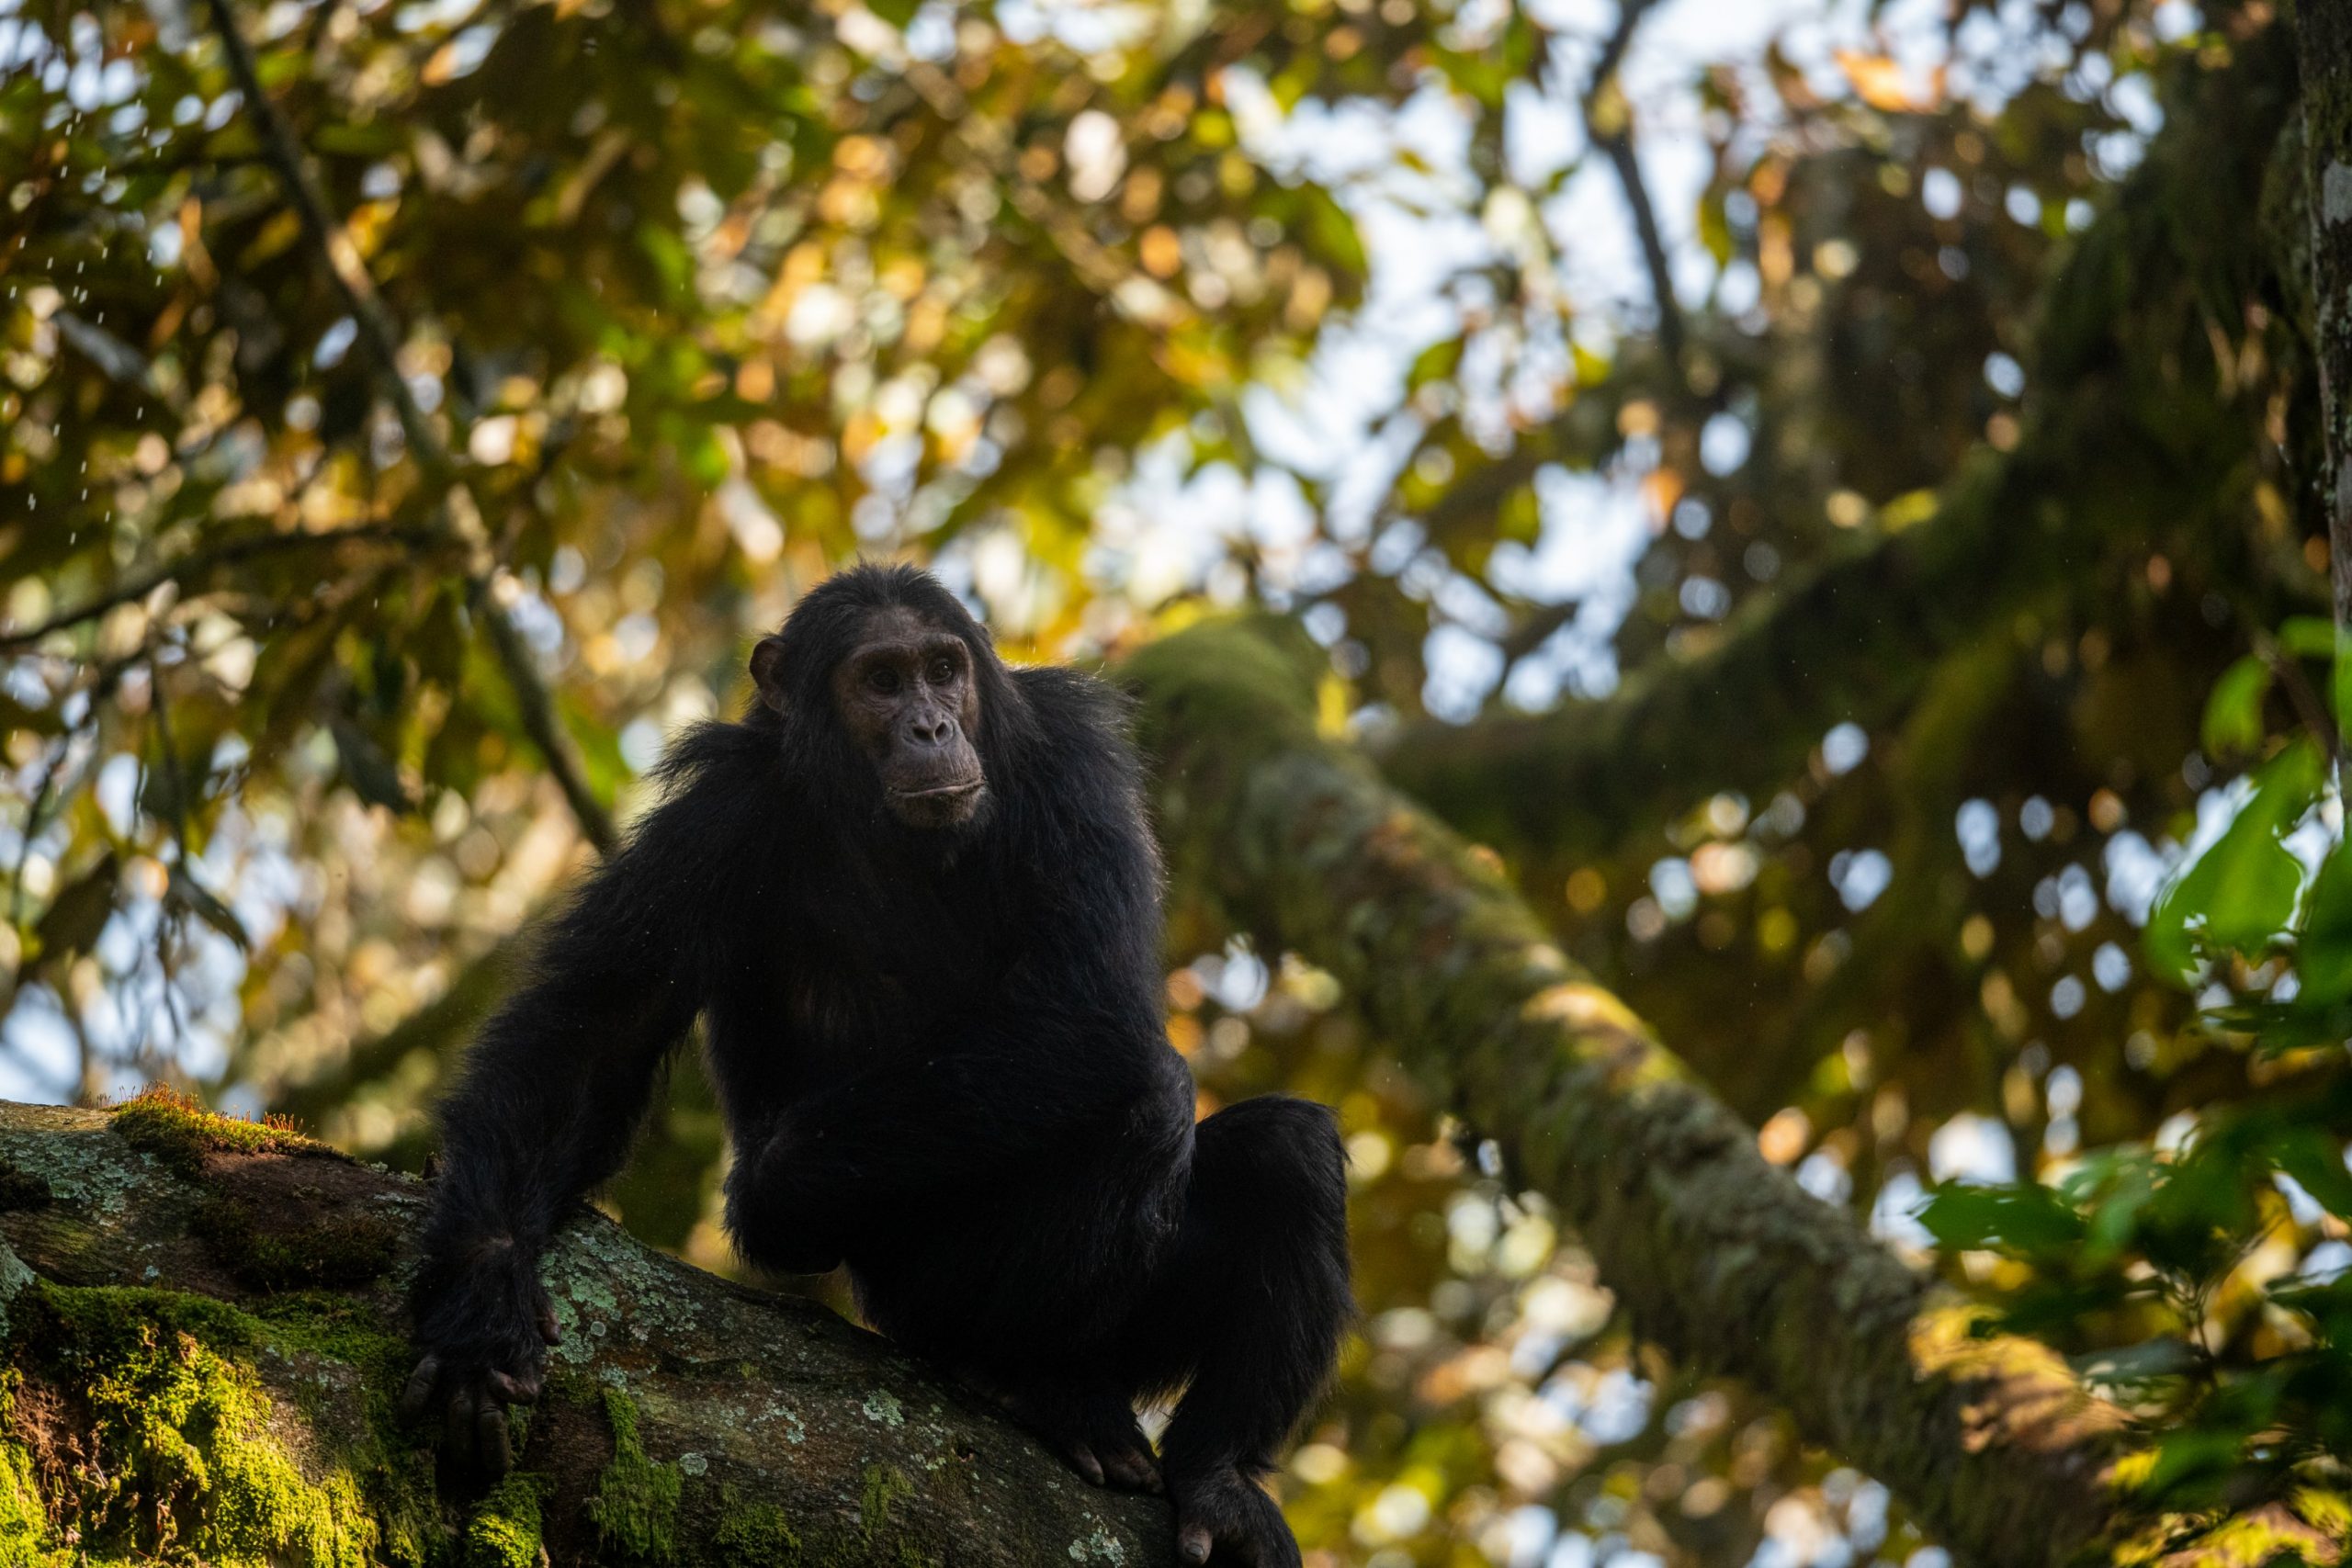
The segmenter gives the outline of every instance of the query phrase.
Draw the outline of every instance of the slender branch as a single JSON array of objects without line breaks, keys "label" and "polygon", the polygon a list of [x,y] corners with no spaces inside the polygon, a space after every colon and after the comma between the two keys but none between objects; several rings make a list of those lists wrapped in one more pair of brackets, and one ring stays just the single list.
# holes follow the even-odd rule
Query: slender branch
[{"label": "slender branch", "polygon": [[1631,109],[1616,76],[1636,28],[1655,0],[1623,0],[1617,25],[1598,56],[1584,98],[1584,115],[1589,140],[1609,159],[1617,175],[1633,219],[1653,295],[1659,343],[1669,363],[1679,368],[1687,334],[1673,284],[1670,261],[1653,204],[1641,173],[1633,137]]},{"label": "slender branch", "polygon": [[524,728],[562,791],[583,833],[602,852],[610,852],[618,838],[611,815],[590,786],[576,747],[562,727],[551,694],[494,591],[498,566],[451,451],[409,387],[398,366],[401,333],[345,229],[333,218],[328,198],[311,170],[303,145],[276,103],[264,90],[250,47],[241,32],[230,0],[209,0],[231,73],[258,124],[267,156],[299,216],[307,239],[357,324],[383,396],[392,406],[411,451],[454,535],[464,542],[469,553],[469,598],[486,628],[494,656],[512,690]]},{"label": "slender branch", "polygon": [[345,227],[332,217],[328,198],[310,167],[302,143],[280,108],[262,85],[253,52],[243,36],[231,0],[209,0],[230,72],[257,124],[266,159],[278,176],[311,245],[356,322],[411,450],[436,491],[456,482],[456,467],[448,449],[401,377],[398,362],[402,335]]},{"label": "slender branch", "polygon": [[384,525],[366,525],[334,530],[260,535],[232,540],[200,550],[119,583],[93,599],[59,613],[29,627],[0,632],[0,651],[30,647],[54,634],[93,620],[121,605],[139,601],[169,583],[186,590],[191,582],[221,567],[267,554],[361,542],[426,547],[447,543],[447,536],[436,530]]}]

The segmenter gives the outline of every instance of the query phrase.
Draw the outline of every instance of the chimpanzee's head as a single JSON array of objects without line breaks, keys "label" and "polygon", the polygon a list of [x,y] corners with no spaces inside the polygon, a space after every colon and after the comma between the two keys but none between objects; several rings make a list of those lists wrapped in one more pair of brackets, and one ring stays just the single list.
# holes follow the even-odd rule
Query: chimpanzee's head
[{"label": "chimpanzee's head", "polygon": [[761,640],[751,656],[751,670],[763,703],[789,723],[830,716],[838,739],[870,766],[884,805],[899,824],[917,829],[956,829],[974,821],[988,799],[989,784],[981,744],[984,697],[1009,698],[1009,682],[985,631],[935,578],[912,567],[858,566],[825,581],[796,607],[781,633]]}]

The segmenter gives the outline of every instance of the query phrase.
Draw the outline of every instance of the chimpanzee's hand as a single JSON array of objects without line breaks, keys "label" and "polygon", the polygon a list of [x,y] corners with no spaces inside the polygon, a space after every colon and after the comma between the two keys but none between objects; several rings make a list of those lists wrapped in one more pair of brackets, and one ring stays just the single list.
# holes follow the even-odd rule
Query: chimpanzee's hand
[{"label": "chimpanzee's hand", "polygon": [[1244,1568],[1301,1568],[1301,1552],[1276,1504],[1263,1488],[1231,1466],[1192,1473],[1170,1472],[1166,1482],[1177,1518],[1179,1556],[1188,1564],[1233,1563]]},{"label": "chimpanzee's hand", "polygon": [[503,1346],[481,1344],[428,1351],[418,1363],[400,1399],[401,1416],[413,1421],[437,1412],[442,1428],[443,1461],[458,1472],[495,1480],[511,1469],[514,1454],[508,1406],[535,1404],[542,1390],[543,1346],[557,1344],[560,1335],[552,1311],[542,1298],[532,1327],[538,1342],[508,1340]]}]

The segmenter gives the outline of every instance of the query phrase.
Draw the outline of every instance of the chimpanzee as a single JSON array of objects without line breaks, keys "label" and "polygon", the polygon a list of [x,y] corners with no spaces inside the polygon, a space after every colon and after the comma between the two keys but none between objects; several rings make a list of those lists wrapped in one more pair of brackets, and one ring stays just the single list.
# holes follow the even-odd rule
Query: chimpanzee
[{"label": "chimpanzee", "polygon": [[[726,1223],[746,1260],[787,1274],[847,1265],[862,1311],[877,1328],[1003,1404],[1092,1482],[1169,1493],[1185,1560],[1295,1566],[1300,1553],[1259,1480],[1329,1374],[1351,1306],[1341,1151],[1328,1111],[1287,1097],[1250,1099],[1195,1122],[1193,1086],[1162,1027],[1158,862],[1118,695],[1065,668],[1008,668],[980,625],[927,572],[867,564],[823,581],[750,658],[758,695],[740,723],[707,723],[677,741],[662,765],[663,797],[545,934],[532,979],[488,1022],[441,1114],[445,1151],[413,1306],[421,1359],[405,1403],[441,1414],[449,1459],[495,1474],[510,1463],[506,1406],[536,1398],[554,1322],[537,1274],[539,1252],[574,1203],[621,1165],[665,1059],[698,1015],[736,1156],[726,1183]],[[1136,1403],[1182,1392],[1158,1457],[1137,1427]]]}]

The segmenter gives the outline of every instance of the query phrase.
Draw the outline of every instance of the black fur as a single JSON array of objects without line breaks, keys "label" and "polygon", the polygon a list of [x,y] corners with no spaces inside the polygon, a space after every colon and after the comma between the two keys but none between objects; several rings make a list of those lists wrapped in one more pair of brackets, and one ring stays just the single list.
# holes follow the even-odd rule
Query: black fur
[{"label": "black fur", "polygon": [[[984,631],[933,579],[912,569],[858,567],[811,592],[782,632],[783,705],[691,732],[664,761],[665,796],[550,929],[534,978],[492,1020],[442,1113],[447,1153],[415,1299],[416,1335],[460,1448],[513,1396],[536,1393],[545,1313],[535,1260],[572,1204],[621,1165],[665,1059],[698,1014],[735,1148],[726,1219],[744,1258],[784,1272],[847,1266],[875,1325],[1001,1398],[1091,1475],[1157,1483],[1131,1414],[1134,1400],[1188,1389],[1164,1439],[1164,1470],[1192,1554],[1211,1541],[1244,1563],[1296,1563],[1298,1551],[1255,1482],[1328,1376],[1349,1303],[1341,1155],[1329,1113],[1303,1100],[1254,1100],[1194,1124],[1193,1084],[1162,1028],[1159,867],[1117,694],[1069,670],[1006,668]],[[924,831],[900,827],[833,712],[828,677],[874,610],[904,604],[966,639],[975,657],[988,798],[964,828]],[[503,1422],[480,1452],[492,1469],[504,1461]]]}]

